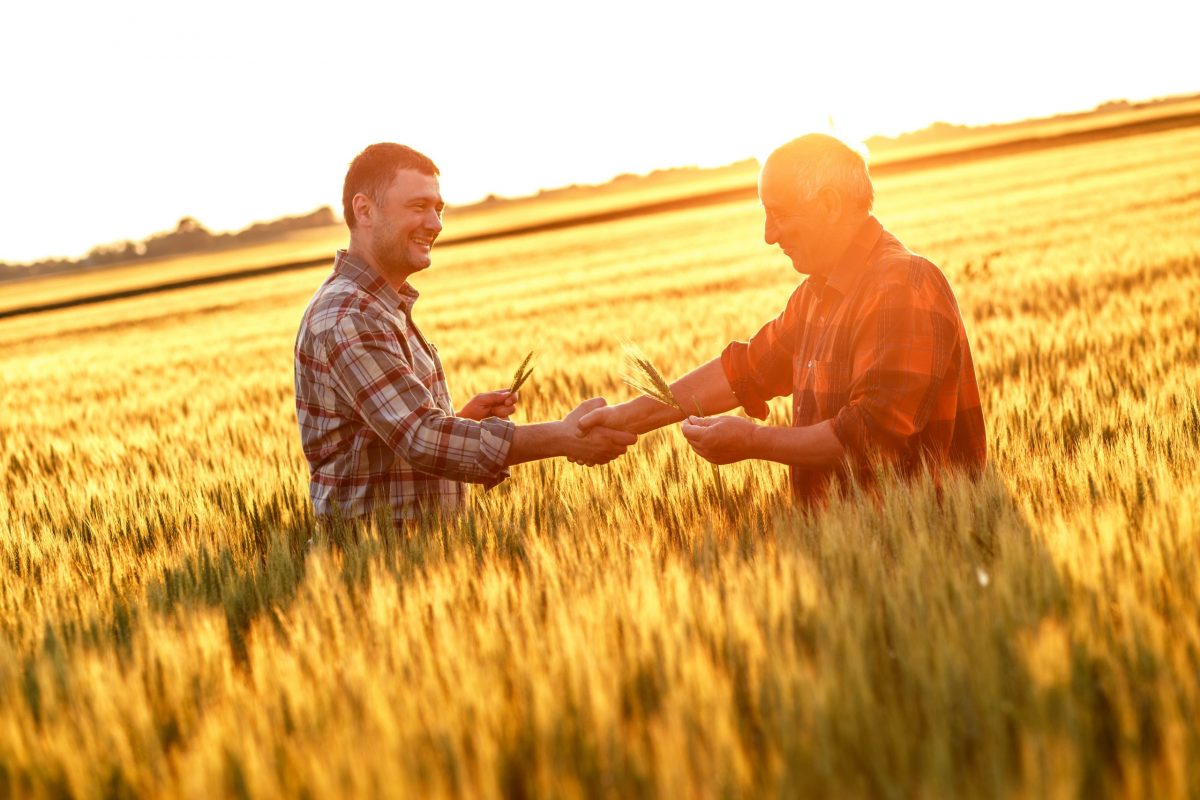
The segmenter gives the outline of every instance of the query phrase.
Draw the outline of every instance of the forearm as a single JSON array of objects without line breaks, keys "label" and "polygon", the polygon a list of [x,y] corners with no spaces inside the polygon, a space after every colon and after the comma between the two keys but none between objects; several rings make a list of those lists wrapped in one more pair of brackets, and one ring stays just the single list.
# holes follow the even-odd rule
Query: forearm
[{"label": "forearm", "polygon": [[639,397],[614,407],[618,412],[616,427],[638,434],[642,434],[672,423],[678,422],[693,414],[704,416],[726,412],[737,407],[739,403],[728,382],[719,357],[688,373],[671,384],[673,394],[682,407],[682,411],[647,397]]},{"label": "forearm", "polygon": [[569,435],[561,422],[548,422],[516,426],[504,465],[509,466],[530,461],[566,455],[569,443],[565,437]]},{"label": "forearm", "polygon": [[420,471],[457,481],[492,483],[504,469],[506,455],[516,427],[513,423],[498,419],[490,419],[478,422],[450,416],[436,410],[427,410],[408,419],[406,425],[394,425],[377,419],[375,426],[392,446],[393,450]]},{"label": "forearm", "polygon": [[827,420],[810,426],[795,427],[757,425],[750,440],[748,457],[781,463],[809,469],[828,468],[842,461],[845,453],[842,443],[834,432],[831,423]]}]

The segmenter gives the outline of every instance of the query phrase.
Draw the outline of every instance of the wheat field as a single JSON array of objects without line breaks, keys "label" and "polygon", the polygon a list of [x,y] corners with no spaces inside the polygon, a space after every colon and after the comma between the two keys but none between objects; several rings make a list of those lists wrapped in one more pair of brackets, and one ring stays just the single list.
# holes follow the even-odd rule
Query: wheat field
[{"label": "wheat field", "polygon": [[[622,459],[594,471],[559,461],[523,465],[460,519],[404,535],[370,526],[306,546],[314,528],[294,417],[291,349],[301,310],[326,271],[317,269],[2,321],[0,332],[0,796],[505,797],[1200,797],[1200,400],[1200,131],[1184,129],[879,179],[876,214],[892,232],[940,265],[955,287],[972,342],[989,433],[989,472],[979,483],[951,482],[940,501],[927,482],[887,486],[881,499],[845,497],[818,514],[792,507],[782,466],[753,463],[714,468],[692,454],[675,428],[647,435]],[[456,400],[506,384],[529,349],[538,353],[516,420],[557,418],[589,395],[622,400],[621,340],[634,340],[666,374],[679,375],[776,314],[798,281],[783,255],[761,243],[761,209],[749,203],[717,206],[435,251],[434,268],[418,277],[417,320],[439,347]],[[786,423],[787,403],[775,401],[771,421]]]}]

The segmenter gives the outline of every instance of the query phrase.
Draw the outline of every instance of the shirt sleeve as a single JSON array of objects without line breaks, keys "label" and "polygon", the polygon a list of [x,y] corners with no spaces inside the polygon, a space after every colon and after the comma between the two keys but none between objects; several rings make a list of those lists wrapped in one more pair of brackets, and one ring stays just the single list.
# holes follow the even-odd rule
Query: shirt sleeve
[{"label": "shirt sleeve", "polygon": [[362,420],[386,445],[420,471],[450,479],[493,486],[508,476],[505,463],[516,426],[512,422],[492,417],[479,422],[452,416],[438,408],[431,393],[415,374],[408,356],[400,346],[397,333],[367,314],[346,314],[330,332],[327,355],[333,381]]},{"label": "shirt sleeve", "polygon": [[775,318],[766,323],[748,342],[731,342],[721,354],[721,364],[726,377],[739,403],[750,417],[765,420],[768,414],[767,401],[776,397],[791,393],[793,388],[793,357],[802,314],[801,286],[793,294],[783,311]]},{"label": "shirt sleeve", "polygon": [[832,420],[833,430],[852,458],[862,460],[878,450],[895,456],[907,452],[911,437],[924,430],[935,408],[939,391],[957,347],[956,324],[937,299],[921,292],[919,284],[899,283],[884,286],[866,305],[856,334],[849,401]]}]

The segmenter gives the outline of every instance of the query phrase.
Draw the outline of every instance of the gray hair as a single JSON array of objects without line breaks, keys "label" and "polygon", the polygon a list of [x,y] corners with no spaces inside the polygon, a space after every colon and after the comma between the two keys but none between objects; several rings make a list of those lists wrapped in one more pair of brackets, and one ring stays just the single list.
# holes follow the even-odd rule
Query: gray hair
[{"label": "gray hair", "polygon": [[775,162],[785,169],[790,169],[793,175],[791,183],[797,201],[805,202],[813,200],[821,188],[832,187],[839,191],[847,201],[870,212],[873,208],[874,190],[865,158],[861,153],[832,136],[814,133],[799,137],[777,148],[768,159],[768,163]]}]

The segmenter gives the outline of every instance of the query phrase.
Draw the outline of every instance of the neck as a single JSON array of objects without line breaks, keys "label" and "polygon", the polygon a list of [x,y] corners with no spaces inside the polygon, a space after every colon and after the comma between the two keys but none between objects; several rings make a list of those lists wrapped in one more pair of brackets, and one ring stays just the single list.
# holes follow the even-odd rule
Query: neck
[{"label": "neck", "polygon": [[411,273],[401,272],[388,266],[375,257],[374,250],[370,242],[363,237],[352,232],[349,243],[346,249],[348,255],[368,265],[387,281],[394,288],[399,291],[407,281]]},{"label": "neck", "polygon": [[828,254],[828,259],[825,266],[825,272],[827,276],[837,269],[855,239],[858,232],[867,218],[866,215],[856,216],[846,220],[832,230],[829,241],[830,247]]}]

